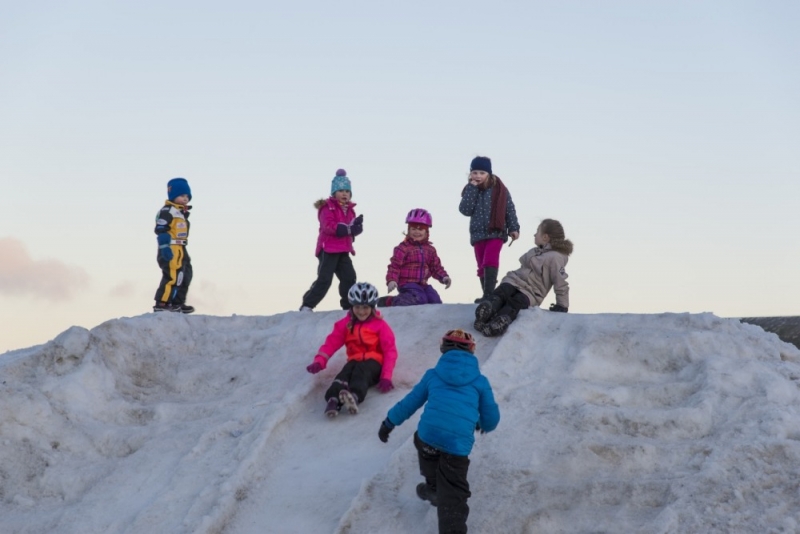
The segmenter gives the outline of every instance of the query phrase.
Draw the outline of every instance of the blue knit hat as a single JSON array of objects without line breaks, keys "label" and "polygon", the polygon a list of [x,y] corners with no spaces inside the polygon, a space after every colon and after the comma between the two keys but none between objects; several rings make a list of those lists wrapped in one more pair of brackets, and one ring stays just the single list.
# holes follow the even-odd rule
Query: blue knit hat
[{"label": "blue knit hat", "polygon": [[485,171],[491,175],[492,171],[491,160],[487,157],[478,156],[473,159],[470,166],[470,171]]},{"label": "blue knit hat", "polygon": [[182,195],[188,195],[190,201],[192,197],[190,187],[186,179],[178,177],[170,180],[167,185],[168,195],[169,201],[174,201],[178,197]]},{"label": "blue knit hat", "polygon": [[331,196],[333,196],[336,191],[343,190],[349,191],[352,195],[351,183],[350,180],[346,175],[346,171],[343,169],[338,169],[335,176],[332,181],[331,188]]}]

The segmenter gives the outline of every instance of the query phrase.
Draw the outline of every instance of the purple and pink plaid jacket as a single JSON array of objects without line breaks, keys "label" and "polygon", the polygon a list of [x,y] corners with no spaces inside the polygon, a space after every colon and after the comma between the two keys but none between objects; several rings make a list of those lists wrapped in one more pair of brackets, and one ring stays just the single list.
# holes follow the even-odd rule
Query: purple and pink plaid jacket
[{"label": "purple and pink plaid jacket", "polygon": [[441,263],[436,250],[428,240],[415,241],[408,237],[395,248],[389,265],[386,277],[387,284],[392,281],[396,282],[399,288],[408,283],[414,283],[425,285],[431,276],[440,282],[448,275]]}]

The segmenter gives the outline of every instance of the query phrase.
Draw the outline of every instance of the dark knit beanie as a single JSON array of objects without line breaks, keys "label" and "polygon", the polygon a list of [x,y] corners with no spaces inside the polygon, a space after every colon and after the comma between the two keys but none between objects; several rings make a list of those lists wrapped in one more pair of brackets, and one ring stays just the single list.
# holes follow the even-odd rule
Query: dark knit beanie
[{"label": "dark knit beanie", "polygon": [[470,171],[484,171],[491,175],[492,173],[492,167],[490,158],[486,157],[478,156],[473,159],[470,166]]},{"label": "dark knit beanie", "polygon": [[186,179],[178,177],[180,178],[174,178],[169,181],[167,185],[169,201],[174,201],[178,197],[182,195],[188,195],[190,201],[192,197],[190,187]]}]

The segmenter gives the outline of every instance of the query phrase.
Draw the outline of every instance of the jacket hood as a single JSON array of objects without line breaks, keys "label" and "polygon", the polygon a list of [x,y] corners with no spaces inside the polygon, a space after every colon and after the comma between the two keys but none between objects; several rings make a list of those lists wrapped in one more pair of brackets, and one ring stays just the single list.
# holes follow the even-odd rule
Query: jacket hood
[{"label": "jacket hood", "polygon": [[469,352],[457,349],[448,351],[441,356],[434,369],[436,373],[445,383],[455,386],[462,386],[470,383],[480,376],[480,373],[477,358]]},{"label": "jacket hood", "polygon": [[537,257],[543,253],[551,250],[557,252],[561,253],[567,256],[570,256],[573,250],[573,245],[571,241],[567,239],[555,244],[555,246],[551,243],[546,244],[542,247],[535,247]]},{"label": "jacket hood", "polygon": [[[340,205],[338,203],[332,196],[327,198],[323,198],[319,199],[313,203],[314,208],[318,210],[327,204],[331,210],[332,209]],[[351,201],[348,201],[347,205],[349,209],[357,205]]]}]

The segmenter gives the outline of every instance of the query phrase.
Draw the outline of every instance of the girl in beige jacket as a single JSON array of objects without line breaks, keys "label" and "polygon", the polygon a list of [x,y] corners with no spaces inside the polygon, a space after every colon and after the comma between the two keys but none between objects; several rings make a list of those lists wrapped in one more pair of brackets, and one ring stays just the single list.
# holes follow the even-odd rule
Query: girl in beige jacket
[{"label": "girl in beige jacket", "polygon": [[540,224],[534,237],[535,247],[520,257],[520,268],[507,274],[488,298],[476,307],[474,328],[486,336],[497,336],[503,334],[517,316],[520,310],[533,306],[539,306],[552,287],[556,296],[556,303],[550,306],[550,311],[567,312],[569,305],[569,287],[565,267],[573,250],[573,243],[565,237],[564,228],[559,221],[552,219],[545,219]]}]

